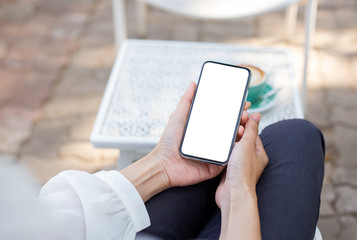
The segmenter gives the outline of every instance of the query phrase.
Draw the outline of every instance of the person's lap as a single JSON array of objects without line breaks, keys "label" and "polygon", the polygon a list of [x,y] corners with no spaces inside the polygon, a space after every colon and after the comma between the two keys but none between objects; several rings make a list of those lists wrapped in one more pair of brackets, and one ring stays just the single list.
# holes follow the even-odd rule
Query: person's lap
[{"label": "person's lap", "polygon": [[[312,239],[318,218],[320,202],[320,196],[324,171],[324,142],[321,132],[312,124],[304,120],[286,120],[272,125],[264,129],[260,136],[269,158],[269,162],[262,175],[257,185],[257,193],[262,235],[262,239]],[[169,189],[155,196],[146,203],[147,208],[151,221],[151,225],[140,234],[150,234],[166,239],[218,239],[220,234],[221,216],[219,208],[215,205],[215,191],[219,183],[220,177],[192,186]]]}]

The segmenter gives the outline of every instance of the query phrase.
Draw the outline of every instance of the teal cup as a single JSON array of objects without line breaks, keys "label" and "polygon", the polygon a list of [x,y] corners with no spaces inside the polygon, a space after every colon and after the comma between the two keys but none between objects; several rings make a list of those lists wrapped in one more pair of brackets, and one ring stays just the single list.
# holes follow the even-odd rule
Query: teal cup
[{"label": "teal cup", "polygon": [[251,78],[250,82],[249,91],[247,98],[247,101],[253,103],[259,99],[264,93],[267,84],[266,81],[266,75],[264,71],[257,67],[249,65],[243,65],[243,66],[248,68],[251,72]]},{"label": "teal cup", "polygon": [[264,91],[266,87],[266,83],[265,81],[260,84],[252,86],[249,87],[249,91],[248,95],[247,100],[248,101],[252,103],[253,103],[259,99],[264,93]]}]

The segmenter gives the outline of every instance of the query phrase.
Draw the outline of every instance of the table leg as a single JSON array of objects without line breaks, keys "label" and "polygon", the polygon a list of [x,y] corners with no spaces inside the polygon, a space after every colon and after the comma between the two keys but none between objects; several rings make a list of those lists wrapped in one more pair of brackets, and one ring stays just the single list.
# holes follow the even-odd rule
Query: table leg
[{"label": "table leg", "polygon": [[117,163],[117,169],[120,170],[128,166],[135,161],[140,159],[149,153],[152,149],[145,149],[140,151],[134,150],[120,150],[120,152]]},{"label": "table leg", "polygon": [[120,150],[120,152],[117,163],[117,169],[120,170],[126,167],[132,163],[133,163],[135,159],[134,160],[135,151],[131,150]]}]

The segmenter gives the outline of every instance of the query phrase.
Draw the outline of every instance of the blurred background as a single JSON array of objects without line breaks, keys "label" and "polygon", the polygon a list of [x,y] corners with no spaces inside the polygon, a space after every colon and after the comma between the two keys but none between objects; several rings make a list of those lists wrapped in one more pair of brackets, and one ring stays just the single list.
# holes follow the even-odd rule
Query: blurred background
[{"label": "blurred background", "polygon": [[[114,169],[119,152],[115,150],[94,149],[89,141],[89,137],[116,54],[113,31],[112,5],[110,0],[0,0],[0,153],[3,159],[20,162],[28,166],[42,184],[60,171],[67,169],[77,169],[93,172],[103,169]],[[357,59],[357,0],[320,0],[317,14],[316,31],[309,69],[306,119],[310,120],[322,130],[325,136],[327,145],[326,168],[319,225],[324,239],[357,239]],[[202,21],[185,18],[155,9],[149,8],[147,24],[148,28],[148,39],[218,42],[257,46],[272,46],[287,47],[293,51],[296,71],[301,73],[304,11],[300,11],[295,36],[292,42],[286,42],[281,24],[284,20],[284,10],[238,21]],[[126,0],[126,6],[128,38],[138,38],[136,23],[135,1]]]}]

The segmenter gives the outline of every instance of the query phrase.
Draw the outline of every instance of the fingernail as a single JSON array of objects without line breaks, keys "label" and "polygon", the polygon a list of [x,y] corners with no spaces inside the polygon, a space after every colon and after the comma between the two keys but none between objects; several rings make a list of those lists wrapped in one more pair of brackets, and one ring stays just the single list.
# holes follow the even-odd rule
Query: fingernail
[{"label": "fingernail", "polygon": [[252,115],[252,119],[258,123],[259,123],[261,117],[260,113],[257,113]]}]

